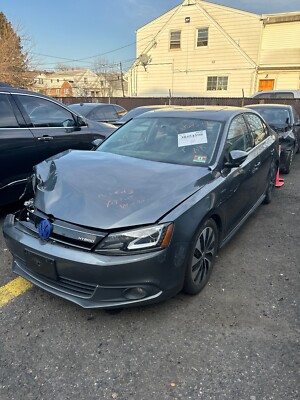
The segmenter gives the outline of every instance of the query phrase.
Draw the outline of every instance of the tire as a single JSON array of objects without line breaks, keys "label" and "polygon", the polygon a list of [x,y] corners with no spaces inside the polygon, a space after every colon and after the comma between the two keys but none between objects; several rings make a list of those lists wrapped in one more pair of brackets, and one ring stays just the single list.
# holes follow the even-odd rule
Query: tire
[{"label": "tire", "polygon": [[282,171],[282,173],[287,174],[289,174],[291,167],[293,159],[294,153],[294,149],[291,149],[293,150],[289,151],[286,157],[286,159],[284,167]]},{"label": "tire", "polygon": [[300,140],[297,140],[295,154],[298,154],[300,151]]},{"label": "tire", "polygon": [[213,219],[208,219],[201,227],[196,234],[192,245],[184,280],[183,291],[188,294],[194,295],[199,293],[207,283],[211,274],[214,265],[218,247],[218,239],[219,235],[217,225]]},{"label": "tire", "polygon": [[268,186],[266,190],[265,197],[263,201],[263,204],[268,204],[271,202],[273,193],[273,190],[275,186],[275,184],[277,169],[276,163],[273,161],[272,161],[269,174],[269,181]]}]

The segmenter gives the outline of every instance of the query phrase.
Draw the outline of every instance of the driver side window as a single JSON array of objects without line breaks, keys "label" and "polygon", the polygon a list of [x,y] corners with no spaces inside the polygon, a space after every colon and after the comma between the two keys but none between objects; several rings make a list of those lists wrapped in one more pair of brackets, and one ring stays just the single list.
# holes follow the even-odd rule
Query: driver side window
[{"label": "driver side window", "polygon": [[266,138],[267,134],[267,130],[266,126],[263,122],[257,115],[251,113],[247,113],[246,112],[245,117],[248,123],[252,134],[255,141],[255,145],[259,144],[260,143]]},{"label": "driver side window", "polygon": [[253,148],[254,142],[253,138],[251,134],[248,130],[247,126],[244,119],[242,115],[240,115],[233,119],[229,128],[226,143],[226,154],[233,150],[240,150],[248,152]]}]

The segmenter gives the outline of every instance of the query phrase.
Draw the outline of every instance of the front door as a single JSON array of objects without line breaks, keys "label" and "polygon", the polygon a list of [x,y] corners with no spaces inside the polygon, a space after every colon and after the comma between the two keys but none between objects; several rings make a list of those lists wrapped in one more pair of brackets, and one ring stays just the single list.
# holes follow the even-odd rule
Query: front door
[{"label": "front door", "polygon": [[37,150],[36,141],[30,130],[26,127],[25,123],[12,100],[11,95],[6,93],[0,93],[0,206],[17,200],[22,194],[27,182],[27,178],[31,176],[33,171],[32,166],[37,162]]},{"label": "front door", "polygon": [[274,79],[260,79],[259,82],[258,91],[273,90],[274,88]]},{"label": "front door", "polygon": [[255,204],[261,194],[258,183],[260,179],[261,171],[261,161],[259,153],[254,147],[253,135],[249,132],[248,127],[242,115],[239,115],[233,119],[229,128],[225,148],[225,159],[229,160],[229,152],[235,150],[240,150],[248,153],[248,157],[239,167],[230,169],[230,172],[224,170],[224,186],[221,191],[222,212],[225,216],[224,223],[224,231],[225,235],[234,230],[240,222]]},{"label": "front door", "polygon": [[21,95],[14,95],[27,120],[31,131],[35,138],[38,150],[38,162],[68,149],[76,149],[89,150],[92,146],[92,142],[95,138],[93,134],[89,135],[85,130],[84,127],[79,130],[76,129],[76,125],[73,114],[65,108],[47,99],[41,98],[37,96]]}]

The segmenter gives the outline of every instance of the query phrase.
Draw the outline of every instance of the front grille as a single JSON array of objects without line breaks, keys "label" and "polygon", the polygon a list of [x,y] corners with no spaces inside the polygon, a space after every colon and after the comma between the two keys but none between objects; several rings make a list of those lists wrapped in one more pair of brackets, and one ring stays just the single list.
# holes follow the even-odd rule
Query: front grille
[{"label": "front grille", "polygon": [[[73,224],[60,220],[51,218],[52,227],[52,231],[49,239],[63,244],[85,250],[91,250],[108,234],[105,232],[91,229]],[[47,215],[35,209],[29,209],[29,208],[21,211],[15,216],[19,223],[31,231],[34,236],[39,237],[38,232],[38,226],[41,221],[45,219],[51,219]]]}]

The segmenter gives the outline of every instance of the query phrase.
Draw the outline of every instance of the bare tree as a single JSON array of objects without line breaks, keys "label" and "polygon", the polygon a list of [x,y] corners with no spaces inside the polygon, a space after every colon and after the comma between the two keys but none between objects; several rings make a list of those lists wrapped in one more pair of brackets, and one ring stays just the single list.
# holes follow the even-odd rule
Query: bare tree
[{"label": "bare tree", "polygon": [[100,57],[94,63],[92,68],[95,73],[99,76],[100,80],[101,87],[100,90],[100,95],[103,97],[108,97],[112,96],[113,92],[113,87],[112,89],[111,82],[112,76],[116,75],[115,74],[118,69],[118,64],[114,63],[109,63],[109,62],[106,58]]},{"label": "bare tree", "polygon": [[21,39],[14,30],[11,25],[7,20],[4,14],[0,11],[0,55],[1,53],[0,62],[0,81],[5,82],[17,87],[26,88],[32,83],[32,74],[29,70],[29,62],[28,53],[23,50],[21,43]]}]

